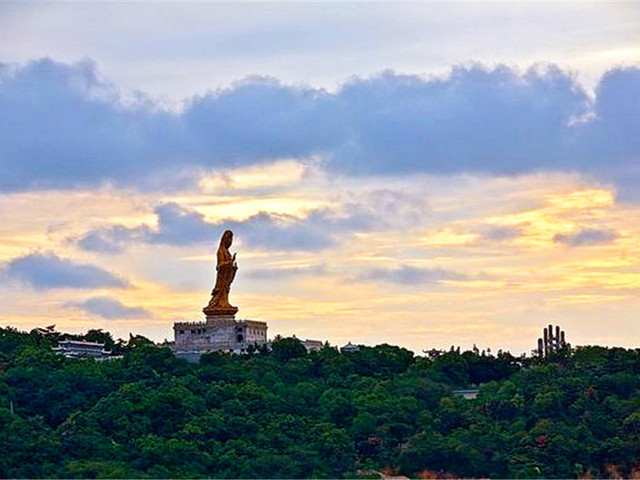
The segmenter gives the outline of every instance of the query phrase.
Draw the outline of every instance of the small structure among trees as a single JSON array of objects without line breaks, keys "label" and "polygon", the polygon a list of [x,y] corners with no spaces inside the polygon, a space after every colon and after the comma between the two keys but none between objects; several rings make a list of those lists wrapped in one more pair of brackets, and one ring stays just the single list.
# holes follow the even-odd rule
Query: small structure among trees
[{"label": "small structure among trees", "polygon": [[538,339],[538,344],[536,352],[540,357],[548,357],[554,353],[561,351],[570,351],[571,345],[566,342],[565,333],[559,326],[555,326],[555,333],[554,328],[551,324],[543,329],[543,336]]},{"label": "small structure among trees", "polygon": [[68,358],[94,358],[98,360],[106,359],[110,357],[111,352],[105,350],[105,344],[98,342],[91,342],[83,340],[63,340],[59,342],[57,347],[53,347],[52,350],[57,353],[61,354]]}]

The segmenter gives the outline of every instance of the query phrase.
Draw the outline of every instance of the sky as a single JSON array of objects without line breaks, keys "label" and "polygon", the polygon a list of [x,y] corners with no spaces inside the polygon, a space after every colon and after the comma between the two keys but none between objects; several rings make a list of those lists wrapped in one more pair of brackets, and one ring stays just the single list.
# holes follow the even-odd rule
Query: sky
[{"label": "sky", "polygon": [[475,2],[435,3],[279,3],[25,2],[0,4],[0,325],[26,329],[53,324],[70,333],[99,327],[125,339],[132,332],[160,341],[172,338],[173,320],[200,320],[215,279],[215,250],[224,229],[234,230],[239,270],[229,298],[240,309],[238,317],[268,321],[270,334],[330,341],[332,345],[389,343],[420,351],[454,346],[530,353],[546,324],[560,324],[572,345],[600,344],[638,347],[640,327],[640,8],[639,2]]}]

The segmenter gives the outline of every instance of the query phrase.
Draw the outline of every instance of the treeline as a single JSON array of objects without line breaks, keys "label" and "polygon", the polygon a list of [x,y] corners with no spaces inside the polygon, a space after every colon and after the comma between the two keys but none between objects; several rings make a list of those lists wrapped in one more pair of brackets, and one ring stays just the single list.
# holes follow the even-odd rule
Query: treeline
[{"label": "treeline", "polygon": [[[64,358],[51,352],[52,337],[0,328],[0,478],[205,478],[326,478],[349,477],[378,478],[382,475],[405,475],[411,477],[485,477],[502,478],[631,477],[640,472],[640,351],[586,346],[545,359],[448,351],[431,360],[395,346],[362,347],[358,352],[344,354],[330,346],[309,354],[295,338],[277,340],[270,351],[258,350],[246,355],[206,354],[197,366],[176,358],[170,350],[137,336],[117,343],[106,332],[90,331],[86,338],[107,342],[123,356],[104,362]],[[453,394],[454,388],[480,384],[478,399],[468,400]]]}]

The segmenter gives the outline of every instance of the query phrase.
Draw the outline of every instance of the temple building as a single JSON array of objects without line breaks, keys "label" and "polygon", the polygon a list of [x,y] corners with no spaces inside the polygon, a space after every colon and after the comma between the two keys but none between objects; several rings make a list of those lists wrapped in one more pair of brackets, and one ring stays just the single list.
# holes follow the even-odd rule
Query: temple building
[{"label": "temple building", "polygon": [[110,352],[105,350],[105,344],[96,342],[92,342],[81,340],[63,340],[59,342],[57,347],[52,348],[53,351],[68,358],[93,358],[97,360],[103,360],[109,358]]},{"label": "temple building", "polygon": [[[317,340],[307,339],[305,340],[301,340],[302,345],[305,347],[308,352],[321,350],[324,346],[324,342]],[[295,339],[295,334],[294,337]]]},{"label": "temple building", "polygon": [[267,343],[267,322],[252,320],[236,320],[235,315],[239,309],[229,303],[229,291],[237,270],[236,255],[229,252],[229,248],[232,244],[233,233],[228,230],[223,233],[217,253],[216,282],[209,303],[203,310],[205,321],[178,321],[174,323],[174,338],[173,349],[178,356],[191,360],[198,360],[202,353],[214,351],[223,351],[239,353],[246,351],[252,345],[258,347]]},{"label": "temple building", "polygon": [[343,353],[352,353],[357,352],[360,350],[358,346],[353,344],[349,341],[347,344],[342,347],[341,347],[340,351]]}]

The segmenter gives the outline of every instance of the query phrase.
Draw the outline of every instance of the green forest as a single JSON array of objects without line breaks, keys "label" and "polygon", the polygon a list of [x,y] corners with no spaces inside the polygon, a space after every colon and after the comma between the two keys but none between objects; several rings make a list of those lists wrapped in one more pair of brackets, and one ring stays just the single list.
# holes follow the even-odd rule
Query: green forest
[{"label": "green forest", "polygon": [[[113,360],[67,359],[50,351],[57,339],[4,327],[0,332],[0,478],[378,478],[403,475],[414,478],[458,477],[529,478],[632,477],[640,474],[640,350],[587,346],[559,352],[550,358],[518,357],[500,351],[496,356],[452,349],[432,359],[386,343],[346,354],[329,345],[316,352],[309,352],[294,338],[277,339],[270,350],[260,348],[243,355],[209,353],[196,365],[175,357],[170,349],[139,336],[115,343],[110,333],[94,330],[79,338],[101,341],[122,357]],[[453,393],[456,388],[480,385],[478,397],[469,401]]]}]

